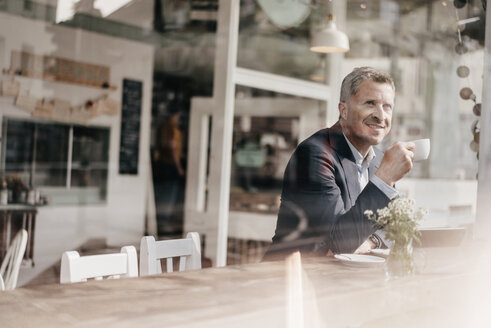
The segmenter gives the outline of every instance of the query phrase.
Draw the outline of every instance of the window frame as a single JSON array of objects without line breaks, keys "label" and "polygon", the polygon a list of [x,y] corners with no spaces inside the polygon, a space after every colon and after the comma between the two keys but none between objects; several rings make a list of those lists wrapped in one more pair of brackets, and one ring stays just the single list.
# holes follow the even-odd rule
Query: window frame
[{"label": "window frame", "polygon": [[[107,203],[107,193],[109,181],[110,155],[110,149],[111,127],[103,125],[87,125],[70,122],[49,121],[36,118],[8,116],[3,116],[1,120],[2,128],[2,145],[0,153],[0,171],[3,175],[7,174],[6,169],[7,136],[8,130],[8,121],[25,122],[34,124],[57,125],[68,127],[68,131],[66,167],[65,183],[63,186],[49,185],[36,185],[35,188],[42,189],[43,193],[51,196],[52,204],[78,204],[82,203],[86,204],[103,203]],[[72,171],[74,170],[73,159],[74,137],[74,131],[77,127],[88,128],[93,128],[103,130],[107,133],[107,149],[104,150],[107,154],[106,167],[107,175],[103,185],[96,186],[72,186]],[[82,194],[85,191],[89,191],[96,188],[100,191],[105,190],[104,195],[99,195],[99,200],[91,200]],[[68,193],[68,201],[62,201],[56,199],[58,193]],[[30,170],[30,180],[36,173],[36,169],[35,160],[30,165],[34,166]],[[33,143],[37,140],[33,135]]]}]

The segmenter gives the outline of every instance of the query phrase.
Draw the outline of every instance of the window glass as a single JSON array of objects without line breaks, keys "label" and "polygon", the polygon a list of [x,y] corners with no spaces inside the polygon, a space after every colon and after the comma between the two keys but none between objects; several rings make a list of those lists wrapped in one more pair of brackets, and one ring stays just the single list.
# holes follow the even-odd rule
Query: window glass
[{"label": "window glass", "polygon": [[19,174],[24,181],[29,178],[33,160],[32,154],[34,136],[35,124],[31,122],[18,121],[14,120],[3,120],[3,134],[2,139],[4,142],[2,163],[4,167],[4,171],[6,175]]},{"label": "window glass", "polygon": [[270,116],[262,117],[244,115],[234,119],[233,154],[233,171],[236,175],[234,185],[247,192],[256,192],[260,190],[266,191],[270,190],[277,191],[281,189],[283,174],[285,168],[289,157],[298,143],[298,137],[299,117],[274,117]]},{"label": "window glass", "polygon": [[[362,7],[358,1],[348,1],[348,9],[347,26],[351,44],[351,48],[343,62],[343,74],[347,74],[353,68],[359,66],[374,66],[390,73],[394,77],[396,86],[396,104],[393,117],[393,129],[383,146],[387,146],[398,140],[411,140],[430,137],[432,150],[429,160],[416,165],[408,177],[417,178],[475,180],[478,163],[475,150],[470,144],[474,139],[471,129],[472,123],[478,118],[473,111],[474,106],[482,101],[482,84],[484,35],[477,31],[484,31],[484,13],[481,2],[469,2],[465,8],[457,9],[448,1],[410,3],[403,1],[390,1],[368,2]],[[468,99],[463,98],[461,92],[466,87],[471,89]],[[465,76],[459,77],[458,69],[468,71]],[[466,52],[457,51],[459,47],[464,47]],[[467,19],[468,23],[457,24]],[[458,34],[457,27],[462,31]]]},{"label": "window glass", "polygon": [[[6,145],[3,149],[3,157],[4,175],[9,177],[18,176],[26,188],[42,188],[46,194],[51,196],[51,203],[62,203],[99,202],[106,199],[108,166],[109,132],[108,128],[73,126],[65,124],[29,121],[5,118],[3,128],[3,140],[7,140]],[[71,150],[72,158],[68,155]]]},{"label": "window glass", "polygon": [[6,175],[16,174],[20,176],[26,186],[36,187],[37,186],[66,186],[69,126],[39,123],[12,119],[6,119],[4,126],[4,137],[7,141],[5,151],[5,171]]},{"label": "window glass", "polygon": [[307,1],[290,1],[286,2],[276,1],[250,1],[241,1],[241,11],[237,62],[237,66],[260,71],[304,80],[323,81],[325,73],[324,55],[310,51],[310,39],[309,32],[314,23],[323,18],[318,16],[317,10],[312,10]]},{"label": "window glass", "polygon": [[105,128],[98,128],[78,127],[73,127],[73,153],[72,160],[71,183],[71,187],[84,187],[88,186],[101,188],[101,195],[105,198],[108,164],[108,152],[109,130]]},{"label": "window glass", "polygon": [[[482,1],[413,1],[347,1],[347,31],[351,48],[342,63],[342,74],[346,76],[354,67],[371,66],[388,72],[394,77],[396,88],[396,101],[393,114],[392,131],[380,147],[384,149],[395,142],[427,138],[431,139],[431,152],[428,160],[414,163],[414,168],[397,186],[401,193],[415,199],[417,204],[430,210],[422,226],[457,226],[474,221],[477,190],[476,174],[478,169],[477,146],[479,136],[474,126],[479,118],[478,113],[474,108],[482,102],[482,77],[484,57],[484,35],[485,17]],[[456,189],[461,191],[457,196]]]},{"label": "window glass", "polygon": [[66,186],[68,151],[69,126],[56,124],[49,124],[35,123],[35,141],[36,147],[34,151],[36,160],[33,175],[34,186]]},{"label": "window glass", "polygon": [[[188,160],[188,154],[204,150],[191,145],[189,136],[195,117],[209,115],[209,122],[218,122],[213,106],[195,109],[212,98],[217,35],[218,1],[166,0],[0,0],[0,63],[2,67],[0,113],[2,124],[0,175],[19,175],[27,186],[40,187],[52,204],[84,204],[104,201],[111,189],[111,201],[104,213],[118,209],[132,190],[144,190],[147,180],[145,158],[150,158],[159,235],[181,235],[187,204],[184,195],[188,180],[201,166]],[[289,91],[273,92],[236,85],[236,101],[231,166],[231,211],[266,213],[274,226],[284,169],[289,158],[298,143],[337,118],[338,89],[344,76],[355,67],[372,66],[390,73],[394,77],[397,92],[391,133],[379,147],[383,150],[398,140],[431,139],[431,152],[428,160],[416,163],[409,175],[397,184],[397,189],[430,211],[424,224],[432,226],[455,226],[472,220],[476,205],[479,128],[479,105],[482,100],[482,78],[484,55],[485,1],[329,0],[241,0],[237,60],[239,83],[258,86],[247,69],[281,76],[262,75],[275,91],[282,87],[294,89],[299,85],[292,78],[324,87],[330,103],[286,95]],[[122,82],[125,78],[142,81],[141,124],[139,139],[139,171],[135,176],[117,174],[120,139],[117,131],[121,126]],[[349,37],[350,51],[343,54],[318,54],[309,50],[313,34],[324,26],[329,14],[334,14],[337,28]],[[175,159],[162,143],[162,127],[178,111],[180,116],[171,124],[177,138]],[[261,226],[255,238],[268,242],[273,232]],[[135,212],[145,207],[136,201],[132,208]],[[190,188],[206,185],[204,179]],[[129,220],[118,226],[127,229]],[[213,161],[207,157],[208,169]]]},{"label": "window glass", "polygon": [[298,143],[325,126],[326,115],[326,106],[325,102],[241,86],[237,86],[236,90],[235,113],[233,135],[231,190],[230,207],[231,211],[240,211],[277,214],[281,191],[284,171],[291,156]]}]

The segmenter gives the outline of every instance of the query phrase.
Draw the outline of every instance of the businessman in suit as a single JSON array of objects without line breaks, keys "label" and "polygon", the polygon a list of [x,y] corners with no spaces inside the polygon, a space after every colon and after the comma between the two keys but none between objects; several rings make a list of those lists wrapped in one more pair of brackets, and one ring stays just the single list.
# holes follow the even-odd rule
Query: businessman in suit
[{"label": "businessman in suit", "polygon": [[319,131],[301,143],[294,152],[285,170],[281,200],[276,229],[271,245],[265,255],[264,260],[280,259],[297,250],[306,255],[324,255],[329,252],[338,253],[367,253],[373,248],[384,246],[383,233],[368,220],[364,214],[366,210],[375,211],[386,206],[398,194],[393,185],[411,170],[414,144],[410,142],[397,142],[383,153],[373,146],[378,145],[390,131],[394,103],[395,89],[392,77],[369,67],[355,68],[342,82],[339,108],[339,121],[331,127]]}]

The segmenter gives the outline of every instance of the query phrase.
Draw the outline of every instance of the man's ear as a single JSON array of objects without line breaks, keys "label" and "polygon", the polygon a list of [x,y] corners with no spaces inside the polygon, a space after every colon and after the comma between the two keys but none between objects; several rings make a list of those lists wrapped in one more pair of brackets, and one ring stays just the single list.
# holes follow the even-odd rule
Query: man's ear
[{"label": "man's ear", "polygon": [[339,116],[344,120],[348,119],[347,118],[347,111],[348,111],[346,103],[342,102],[339,102],[338,104]]}]

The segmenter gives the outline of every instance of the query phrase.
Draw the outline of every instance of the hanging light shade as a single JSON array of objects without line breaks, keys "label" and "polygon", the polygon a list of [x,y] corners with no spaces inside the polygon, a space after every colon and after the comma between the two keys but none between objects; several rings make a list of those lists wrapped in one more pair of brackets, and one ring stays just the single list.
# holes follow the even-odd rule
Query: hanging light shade
[{"label": "hanging light shade", "polygon": [[349,51],[349,40],[346,34],[341,31],[337,30],[336,25],[334,22],[334,17],[331,13],[328,17],[328,22],[326,27],[321,30],[314,33],[312,37],[310,50],[314,52],[327,53],[341,52],[345,52]]}]

